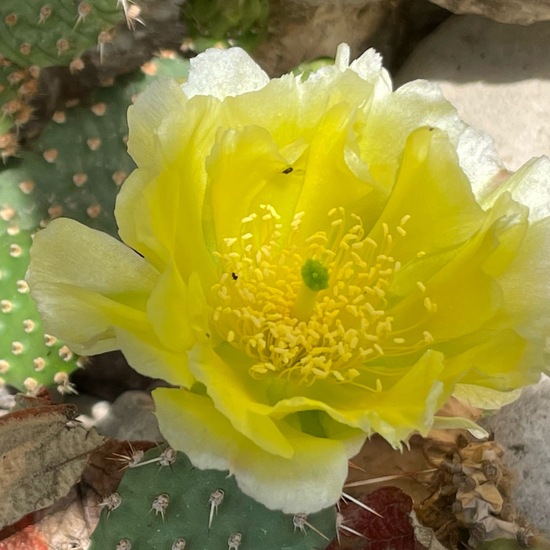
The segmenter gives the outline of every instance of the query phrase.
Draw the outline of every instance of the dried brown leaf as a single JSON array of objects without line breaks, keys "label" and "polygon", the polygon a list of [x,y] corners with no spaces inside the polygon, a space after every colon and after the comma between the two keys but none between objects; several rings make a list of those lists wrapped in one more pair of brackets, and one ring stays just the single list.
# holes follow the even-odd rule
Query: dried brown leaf
[{"label": "dried brown leaf", "polygon": [[115,492],[128,464],[122,457],[130,457],[132,453],[147,450],[156,445],[151,442],[126,442],[109,439],[90,453],[87,466],[82,474],[80,481],[73,486],[67,495],[59,499],[49,507],[28,515],[20,521],[0,531],[0,550],[78,550],[88,548],[90,536],[98,523],[101,511],[100,503],[105,496]]},{"label": "dried brown leaf", "polygon": [[[367,441],[358,455],[353,458],[351,462],[362,470],[350,469],[345,491],[357,497],[367,494],[382,486],[392,485],[400,488],[413,498],[414,503],[423,501],[429,494],[426,488],[425,480],[430,477],[434,467],[427,460],[424,453],[424,439],[419,436],[415,436],[410,440],[408,449],[406,448],[401,451],[393,449],[387,442],[380,437],[375,435]],[[393,480],[383,479],[388,476],[396,476]],[[379,483],[370,483],[378,478],[382,478]]]},{"label": "dried brown leaf", "polygon": [[76,412],[75,407],[68,405],[49,405],[40,400],[40,405],[15,411],[0,418],[0,448],[2,452],[2,459],[0,463],[0,492],[3,496],[0,502],[0,528],[15,522],[25,515],[50,505],[58,499],[66,495],[80,477],[88,459],[89,453],[103,442],[104,438],[98,435],[94,430],[88,431],[74,420]]}]

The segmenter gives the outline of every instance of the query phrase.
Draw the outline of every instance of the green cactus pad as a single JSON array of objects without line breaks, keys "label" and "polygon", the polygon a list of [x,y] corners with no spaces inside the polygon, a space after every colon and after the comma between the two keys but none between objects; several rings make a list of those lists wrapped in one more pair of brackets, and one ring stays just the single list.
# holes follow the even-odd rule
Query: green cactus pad
[{"label": "green cactus pad", "polygon": [[68,379],[68,374],[77,367],[77,359],[69,349],[50,335],[44,334],[36,307],[29,294],[29,290],[25,280],[33,229],[39,218],[39,209],[29,196],[22,171],[15,168],[9,168],[0,172],[0,382],[9,384],[23,391],[32,392],[42,385],[56,384],[60,392],[65,393],[73,391]]},{"label": "green cactus pad", "polygon": [[[194,468],[184,454],[168,448],[162,456],[160,449],[152,449],[145,454],[141,462],[127,471],[116,493],[105,497],[100,521],[91,538],[92,544],[89,550],[114,550],[119,547],[134,550],[169,550],[174,547],[190,550],[323,550],[329,542],[314,530],[317,530],[330,540],[335,536],[336,510],[331,508],[306,517],[289,515],[268,509],[242,493],[238,488],[235,479],[224,472],[213,470],[201,470]],[[169,460],[159,461],[164,456]]]},{"label": "green cactus pad", "polygon": [[41,225],[45,225],[50,219],[62,216],[72,218],[90,227],[104,231],[116,237],[117,230],[114,214],[115,198],[122,183],[135,166],[126,149],[127,131],[127,110],[133,99],[155,78],[168,75],[182,79],[188,75],[188,60],[174,56],[163,58],[155,58],[138,71],[130,75],[119,78],[113,87],[97,89],[86,105],[77,105],[55,113],[52,120],[44,129],[39,138],[28,143],[28,150],[21,152],[22,166],[26,173],[26,179],[35,189],[35,200],[44,206]]},{"label": "green cactus pad", "polygon": [[109,39],[109,33],[116,24],[124,20],[124,13],[115,0],[3,0],[0,3],[0,50],[4,56],[24,68],[36,65],[41,67],[67,65],[89,48],[107,43]]}]

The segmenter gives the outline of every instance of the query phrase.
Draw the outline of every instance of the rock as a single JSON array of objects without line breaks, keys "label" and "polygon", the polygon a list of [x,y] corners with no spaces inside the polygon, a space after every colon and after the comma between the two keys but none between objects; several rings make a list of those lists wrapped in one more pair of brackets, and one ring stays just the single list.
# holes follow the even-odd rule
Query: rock
[{"label": "rock", "polygon": [[10,410],[15,406],[15,400],[14,395],[11,394],[5,386],[0,386],[0,417],[10,412]]},{"label": "rock", "polygon": [[548,53],[548,38],[550,31],[550,23],[540,22],[527,27],[500,24],[479,16],[452,16],[443,23],[417,47],[398,73],[396,79],[396,85],[418,78],[426,78],[439,83],[445,96],[457,107],[460,116],[468,123],[487,132],[494,138],[497,149],[506,167],[514,170],[532,157],[550,153],[550,57]]},{"label": "rock", "polygon": [[550,0],[429,0],[432,2],[456,14],[475,14],[484,16],[499,22],[525,25],[529,25],[537,21],[545,21],[550,20]]},{"label": "rock", "polygon": [[548,436],[548,427],[550,423],[550,378],[544,376],[539,383],[523,390],[521,397],[516,401],[504,407],[486,423],[486,427],[494,432],[495,438],[505,449],[505,460],[516,475],[513,492],[513,500],[519,512],[549,537],[550,535],[550,515],[547,504],[550,487],[550,468],[548,458],[550,454],[550,440]]},{"label": "rock", "polygon": [[269,37],[253,53],[254,58],[271,76],[278,76],[290,70],[301,63],[323,57],[334,57],[338,45],[345,41],[350,45],[353,58],[364,52],[366,41],[378,31],[400,1],[378,0],[270,0]]},{"label": "rock", "polygon": [[127,391],[118,397],[108,410],[107,414],[98,420],[96,428],[100,434],[122,440],[134,441],[138,440],[151,441],[164,441],[160,433],[157,420],[154,414],[154,403],[152,398],[148,393],[139,391]]}]

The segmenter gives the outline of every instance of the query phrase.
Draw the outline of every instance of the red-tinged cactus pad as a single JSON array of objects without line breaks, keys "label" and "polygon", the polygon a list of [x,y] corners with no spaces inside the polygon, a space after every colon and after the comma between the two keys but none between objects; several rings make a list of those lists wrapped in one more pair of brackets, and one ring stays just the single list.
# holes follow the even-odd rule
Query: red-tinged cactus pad
[{"label": "red-tinged cactus pad", "polygon": [[[339,532],[340,543],[335,538],[326,550],[414,550],[416,546],[414,531],[410,516],[413,506],[412,498],[398,488],[388,486],[379,489],[360,499],[366,506],[377,512],[379,516],[352,502],[341,504],[340,509],[343,518]],[[355,534],[348,530],[353,530],[362,536]]]}]

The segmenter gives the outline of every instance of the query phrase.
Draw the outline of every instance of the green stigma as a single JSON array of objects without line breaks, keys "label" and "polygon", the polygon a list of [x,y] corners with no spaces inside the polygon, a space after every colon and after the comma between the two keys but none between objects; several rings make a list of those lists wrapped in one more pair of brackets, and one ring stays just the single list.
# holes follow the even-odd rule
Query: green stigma
[{"label": "green stigma", "polygon": [[315,292],[318,292],[327,288],[328,288],[329,272],[328,268],[324,266],[321,262],[310,258],[306,260],[301,269],[301,275],[306,287]]}]

